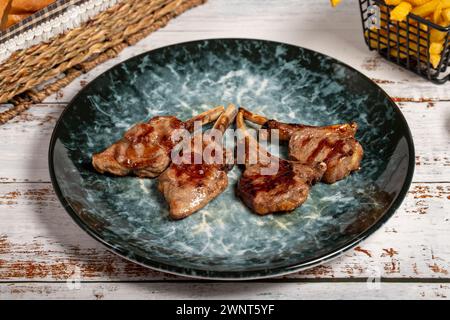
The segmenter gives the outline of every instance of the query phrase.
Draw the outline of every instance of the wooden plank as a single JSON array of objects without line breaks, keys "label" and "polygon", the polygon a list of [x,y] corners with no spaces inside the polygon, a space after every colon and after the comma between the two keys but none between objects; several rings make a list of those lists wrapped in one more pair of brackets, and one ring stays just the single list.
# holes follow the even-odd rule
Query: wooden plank
[{"label": "wooden plank", "polygon": [[[445,85],[436,85],[423,79],[411,72],[403,69],[379,56],[376,52],[368,50],[361,35],[356,39],[351,39],[347,41],[342,40],[349,49],[344,51],[340,46],[334,46],[336,36],[340,35],[309,31],[302,31],[294,32],[290,30],[273,31],[254,28],[240,33],[231,33],[227,31],[205,31],[202,37],[198,37],[198,32],[163,32],[152,35],[131,48],[125,49],[119,56],[104,63],[88,73],[81,76],[59,92],[47,98],[44,102],[49,103],[61,102],[65,103],[70,101],[81,88],[102,73],[119,63],[129,58],[150,50],[172,44],[207,38],[228,38],[232,37],[265,39],[293,44],[314,50],[331,56],[355,68],[370,78],[381,87],[396,101],[432,102],[433,101],[450,101],[450,92]],[[344,33],[347,37],[354,32],[360,32],[355,30],[348,30]],[[247,30],[243,25],[239,27]]]},{"label": "wooden plank", "polygon": [[[52,131],[57,119],[64,108],[63,104],[44,104],[34,106],[26,112],[5,125],[0,126],[0,133],[2,138],[0,142],[0,149],[2,153],[0,157],[0,182],[49,182],[49,177],[47,159],[48,146]],[[414,182],[437,182],[450,181],[450,142],[447,131],[447,122],[450,116],[449,102],[426,103],[400,102],[400,106],[412,130],[416,148],[416,168]]]},{"label": "wooden plank", "polygon": [[[450,296],[450,285],[434,283],[358,283],[256,283],[252,282],[230,283],[169,283],[164,283],[36,283],[32,284],[22,283],[0,284],[0,299],[135,299],[172,299],[189,300],[208,299],[227,300],[231,299],[243,300],[314,299],[431,299],[448,300]],[[167,311],[175,313],[176,309]]]},{"label": "wooden plank", "polygon": [[429,182],[450,181],[450,140],[448,137],[448,131],[450,115],[450,102],[427,102],[413,103],[406,101],[402,102],[397,102],[408,123],[413,137],[415,147],[416,161],[415,173],[413,180],[416,182]]},{"label": "wooden plank", "polygon": [[47,162],[48,156],[48,148],[51,135],[56,122],[65,105],[38,105],[23,113],[6,124],[0,127],[0,182],[31,181],[50,181]]},{"label": "wooden plank", "polygon": [[331,8],[328,1],[265,0],[262,4],[260,0],[213,0],[170,22],[168,26],[144,39],[134,46],[126,49],[117,57],[102,64],[87,74],[80,77],[64,89],[47,99],[46,102],[68,102],[80,89],[83,85],[114,65],[128,58],[149,50],[171,44],[205,38],[221,38],[225,37],[256,38],[285,42],[306,47],[332,56],[354,67],[374,80],[393,97],[399,100],[427,101],[450,100],[450,91],[443,86],[437,86],[385,60],[377,54],[368,50],[363,38],[358,4],[354,2],[344,3],[336,9]]},{"label": "wooden plank", "polygon": [[[70,278],[76,274],[79,279],[93,281],[175,279],[175,277],[152,271],[126,261],[107,251],[77,226],[62,208],[48,183],[0,183],[0,219],[2,227],[0,231],[0,279],[11,281],[28,280],[50,281]],[[425,278],[450,280],[450,249],[448,245],[450,238],[450,220],[447,213],[450,212],[450,182],[442,184],[414,184],[402,206],[386,224],[356,249],[346,253],[343,257],[316,268],[285,277],[314,279],[357,278],[379,277],[393,279]]]}]

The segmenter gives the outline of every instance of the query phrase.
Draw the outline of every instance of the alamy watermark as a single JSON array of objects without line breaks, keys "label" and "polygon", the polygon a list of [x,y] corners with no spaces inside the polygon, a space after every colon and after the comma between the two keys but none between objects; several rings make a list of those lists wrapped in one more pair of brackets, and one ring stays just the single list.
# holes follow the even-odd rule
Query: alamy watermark
[{"label": "alamy watermark", "polygon": [[381,11],[379,6],[375,5],[369,5],[367,9],[367,14],[366,27],[370,29],[380,29],[381,23]]},{"label": "alamy watermark", "polygon": [[[248,165],[261,164],[261,175],[273,175],[277,173],[279,168],[279,158],[273,155],[279,153],[279,131],[276,129],[261,129],[257,130],[249,128],[245,130],[237,129],[228,129],[224,132],[214,128],[202,131],[202,123],[199,121],[194,123],[194,128],[193,133],[185,129],[178,129],[173,132],[171,136],[172,141],[175,145],[171,152],[171,159],[173,163],[178,165],[185,164],[213,164],[224,165],[237,164]],[[235,152],[232,152],[233,148],[227,148],[224,153],[224,148],[233,142]]]}]

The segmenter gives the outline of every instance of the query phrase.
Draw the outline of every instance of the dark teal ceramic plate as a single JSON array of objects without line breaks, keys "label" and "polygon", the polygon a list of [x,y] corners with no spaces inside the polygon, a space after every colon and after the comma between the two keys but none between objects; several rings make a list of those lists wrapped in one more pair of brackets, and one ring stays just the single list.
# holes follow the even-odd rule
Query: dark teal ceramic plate
[{"label": "dark teal ceramic plate", "polygon": [[[366,77],[352,68],[325,55],[295,46],[267,41],[239,39],[220,39],[184,43],[158,49],[133,58],[118,65],[101,75],[84,88],[67,107],[57,124],[51,141],[49,159],[52,182],[61,202],[72,217],[82,228],[114,252],[133,261],[158,270],[194,277],[221,279],[250,279],[275,276],[307,268],[327,261],[354,246],[380,227],[398,208],[409,187],[414,169],[414,148],[409,128],[399,109],[381,89]],[[156,180],[127,177],[119,178],[96,173],[91,166],[91,155],[103,149],[122,136],[123,132],[134,123],[159,115],[174,115],[184,120],[215,105],[233,103],[282,121],[319,125],[355,121],[359,124],[358,137],[366,152],[360,171],[333,185],[319,184],[314,186],[306,203],[291,214],[273,215],[263,217],[252,214],[234,194],[235,184],[240,174],[238,166],[229,174],[230,184],[227,190],[202,210],[181,221],[169,221],[167,207],[156,187]]]}]

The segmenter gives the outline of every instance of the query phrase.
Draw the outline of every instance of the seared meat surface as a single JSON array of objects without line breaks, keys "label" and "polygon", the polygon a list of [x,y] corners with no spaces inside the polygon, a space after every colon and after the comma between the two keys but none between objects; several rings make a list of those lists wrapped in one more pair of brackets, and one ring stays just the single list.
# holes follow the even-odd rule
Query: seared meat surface
[{"label": "seared meat surface", "polygon": [[296,162],[277,159],[279,162],[279,168],[276,174],[272,175],[262,175],[261,172],[266,165],[258,164],[247,166],[238,183],[237,189],[237,193],[246,205],[259,215],[264,215],[279,212],[288,212],[294,210],[305,202],[308,196],[311,185],[320,180],[326,169],[325,163],[319,163],[315,166],[305,165]]},{"label": "seared meat surface", "polygon": [[[219,150],[223,153],[221,159],[225,160],[227,157],[227,150],[218,142],[209,141],[209,139],[203,139],[202,148],[198,150],[193,138],[190,142],[191,144],[191,153],[181,155],[184,160],[180,163],[175,161],[170,164],[169,168],[160,175],[159,180],[158,188],[163,194],[169,206],[169,216],[174,220],[182,219],[188,216],[202,208],[219,195],[228,187],[228,178],[227,173],[230,168],[225,161],[218,163],[211,158],[205,158],[205,154],[203,151],[207,147],[212,147],[212,144],[217,144],[215,150]],[[215,123],[214,128],[222,132],[233,122],[236,112],[236,108],[231,104]],[[201,159],[200,163],[195,163],[194,160],[196,155]],[[215,152],[212,157],[216,158]]]},{"label": "seared meat surface", "polygon": [[122,139],[113,144],[104,151],[93,155],[92,163],[94,167],[98,172],[103,173],[107,172],[115,175],[122,176],[133,174],[142,177],[156,177],[167,168],[170,162],[170,154],[173,147],[177,142],[171,139],[172,132],[176,129],[180,129],[184,128],[184,123],[175,117],[171,116],[160,116],[153,118],[146,123],[137,124],[127,131]]},{"label": "seared meat surface", "polygon": [[158,188],[163,194],[169,206],[169,216],[175,220],[182,219],[188,216],[202,208],[226,189],[228,185],[228,179],[227,175],[228,167],[226,166],[214,164],[176,164],[172,163],[169,167],[159,178]]},{"label": "seared meat surface", "polygon": [[138,123],[128,130],[121,139],[102,152],[93,155],[92,160],[93,167],[100,173],[109,173],[114,175],[123,176],[133,174],[142,177],[154,178],[161,174],[170,164],[170,155],[173,148],[180,140],[172,141],[172,135],[176,129],[182,129],[192,130],[194,121],[201,121],[203,124],[215,120],[223,111],[223,107],[219,107],[201,114],[185,122],[184,122],[173,116],[158,116],[154,117],[145,123]]},{"label": "seared meat surface", "polygon": [[355,138],[357,127],[356,123],[334,125],[328,126],[312,126],[297,124],[284,123],[274,120],[269,120],[265,117],[254,114],[244,109],[244,117],[249,120],[256,123],[261,124],[263,129],[278,129],[279,140],[285,140],[289,141],[289,160],[298,161],[305,164],[314,165],[315,163],[322,162],[326,163],[327,169],[321,180],[327,183],[333,183],[346,177],[353,171],[358,170],[363,156],[363,148]]},{"label": "seared meat surface", "polygon": [[[267,155],[269,156],[264,158],[257,156],[258,162],[254,164],[247,163],[244,171],[237,185],[237,194],[249,208],[259,215],[264,215],[272,213],[291,211],[303,204],[307,199],[311,185],[321,179],[326,169],[325,163],[317,163],[313,165],[303,164],[297,162],[280,159],[267,153],[267,151],[261,149],[257,144],[253,144],[258,146],[256,150],[252,148],[246,148],[247,153],[254,152]],[[244,112],[242,109],[238,114],[236,122],[239,129],[241,129],[246,136],[246,145],[252,138],[246,133],[246,129],[243,117]],[[272,170],[265,170],[271,166]]]},{"label": "seared meat surface", "polygon": [[310,164],[324,161],[327,165],[327,169],[322,179],[325,183],[333,183],[344,178],[354,171],[359,169],[361,160],[363,156],[363,150],[361,144],[353,137],[357,127],[355,123],[336,127],[306,127],[298,130],[293,133],[289,141],[289,155],[292,160]]}]

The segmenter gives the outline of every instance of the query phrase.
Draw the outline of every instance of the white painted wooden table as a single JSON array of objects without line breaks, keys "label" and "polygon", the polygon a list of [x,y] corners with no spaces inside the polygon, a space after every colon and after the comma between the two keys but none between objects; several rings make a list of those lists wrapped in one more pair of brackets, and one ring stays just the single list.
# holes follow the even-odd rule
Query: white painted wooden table
[{"label": "white painted wooden table", "polygon": [[[187,299],[210,298],[222,299],[311,298],[329,299],[352,298],[389,298],[446,299],[450,297],[450,85],[436,86],[386,61],[367,49],[363,39],[357,1],[346,0],[337,10],[330,8],[328,0],[210,0],[206,5],[190,11],[173,21],[168,26],[122,52],[118,58],[108,61],[75,81],[65,89],[0,128],[0,298],[80,298],[97,299],[120,298],[146,299],[169,298]],[[74,223],[59,203],[51,187],[47,162],[47,153],[50,136],[57,119],[67,103],[83,85],[105,70],[125,59],[151,49],[183,41],[214,37],[243,37],[267,39],[290,43],[313,49],[335,57],[359,70],[374,80],[397,101],[411,128],[416,148],[416,170],[411,188],[402,206],[389,221],[358,248],[327,264],[307,271],[268,281],[237,283],[215,283],[190,280],[148,270],[128,262],[107,251]],[[371,276],[378,280],[373,283],[366,283]]]}]

